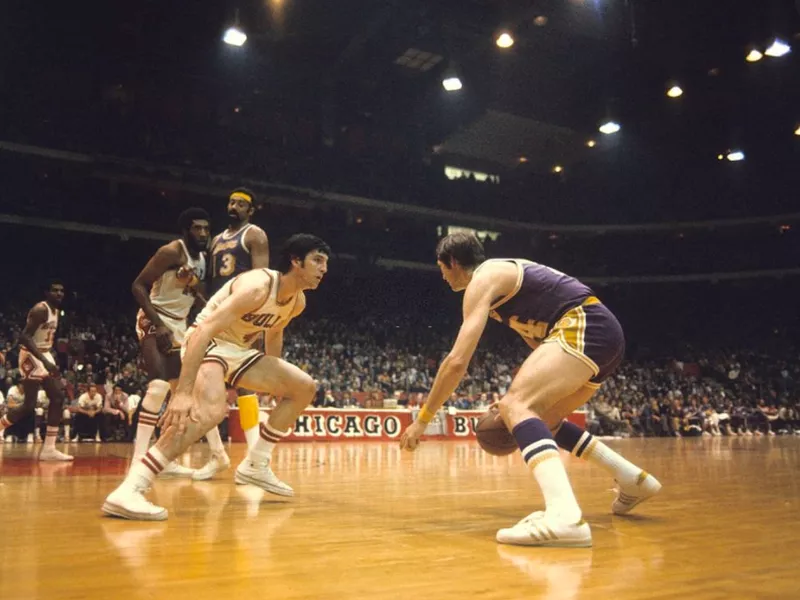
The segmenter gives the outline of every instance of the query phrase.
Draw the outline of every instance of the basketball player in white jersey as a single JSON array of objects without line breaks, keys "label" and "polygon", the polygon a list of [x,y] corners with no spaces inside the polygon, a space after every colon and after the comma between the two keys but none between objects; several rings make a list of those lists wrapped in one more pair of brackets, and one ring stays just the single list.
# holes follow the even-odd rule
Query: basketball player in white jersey
[{"label": "basketball player in white jersey", "polygon": [[39,455],[39,461],[72,461],[73,457],[59,451],[54,447],[62,415],[62,409],[64,397],[60,382],[60,373],[51,352],[59,320],[60,307],[64,297],[64,285],[54,280],[46,293],[46,299],[36,304],[28,313],[25,327],[19,336],[20,349],[19,356],[19,369],[25,397],[23,405],[10,411],[0,421],[0,437],[3,430],[26,417],[35,409],[39,389],[43,388],[49,400],[45,443]]},{"label": "basketball player in white jersey", "polygon": [[[259,227],[249,222],[255,211],[255,194],[247,188],[241,187],[233,190],[229,195],[227,207],[229,222],[227,229],[213,238],[210,248],[210,272],[211,296],[220,290],[227,282],[244,272],[254,269],[269,268],[269,245],[266,233]],[[249,390],[237,388],[237,399],[239,419],[249,448],[258,440],[259,411],[258,396]],[[230,460],[222,445],[215,442],[219,437],[218,430],[212,430],[206,437],[209,443],[211,454],[209,461],[192,475],[194,480],[206,480],[230,466]]]},{"label": "basketball player in white jersey", "polygon": [[[260,429],[260,438],[236,470],[235,481],[240,484],[251,484],[280,496],[294,496],[294,490],[276,477],[271,468],[272,451],[315,397],[316,383],[307,373],[281,359],[284,328],[305,309],[305,290],[316,289],[327,271],[330,249],[324,241],[312,235],[296,234],[289,239],[281,255],[280,271],[260,269],[247,272],[230,281],[211,298],[188,332],[182,348],[183,364],[175,395],[161,420],[162,434],[159,440],[137,464],[133,465],[123,483],[107,497],[102,509],[105,514],[135,520],[166,520],[167,510],[150,503],[143,495],[154,479],[167,465],[225,417],[225,383],[275,395],[283,398]],[[264,340],[264,351],[253,348],[253,342],[259,338]]]},{"label": "basketball player in white jersey", "polygon": [[[199,208],[189,208],[180,215],[178,224],[183,236],[168,243],[157,250],[133,282],[132,291],[140,307],[136,319],[136,330],[146,370],[150,379],[146,394],[141,404],[136,434],[132,464],[138,462],[147,451],[162,407],[180,372],[180,347],[185,335],[189,312],[199,298],[202,303],[202,285],[207,269],[204,251],[207,246],[210,232],[208,212]],[[191,477],[195,471],[171,462],[161,473],[161,477]]]}]

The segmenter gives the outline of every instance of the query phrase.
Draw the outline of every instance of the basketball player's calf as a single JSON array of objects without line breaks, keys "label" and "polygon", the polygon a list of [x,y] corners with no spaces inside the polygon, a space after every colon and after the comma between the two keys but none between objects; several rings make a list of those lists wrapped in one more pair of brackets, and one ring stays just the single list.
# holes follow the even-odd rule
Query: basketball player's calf
[{"label": "basketball player's calf", "polygon": [[62,411],[64,396],[59,384],[54,379],[46,378],[42,380],[26,379],[22,382],[24,393],[24,400],[22,405],[14,409],[9,410],[7,415],[0,420],[0,436],[5,428],[23,419],[34,412],[38,393],[40,386],[43,388],[49,400],[45,441],[39,456],[40,461],[72,461],[73,457],[57,450],[55,445],[62,416]]},{"label": "basketball player's calf", "polygon": [[277,495],[294,496],[293,488],[276,478],[271,469],[272,454],[275,447],[289,432],[296,420],[311,403],[316,395],[316,384],[310,376],[297,367],[274,357],[263,357],[259,363],[264,362],[265,366],[273,362],[280,366],[284,373],[283,377],[273,378],[275,370],[268,367],[247,372],[242,380],[247,388],[269,392],[284,398],[271,412],[268,421],[260,425],[258,441],[249,449],[247,456],[236,469],[235,480],[237,484],[252,484]]},{"label": "basketball player's calf", "polygon": [[105,500],[102,510],[107,515],[136,520],[165,521],[168,516],[167,510],[149,502],[143,494],[151,485],[153,480],[173,461],[210,430],[218,425],[226,415],[224,393],[224,373],[221,365],[217,363],[204,363],[198,373],[195,394],[188,418],[179,423],[162,423],[162,434],[156,444],[146,452],[140,460],[132,465],[124,481]]},{"label": "basketball player's calf", "polygon": [[662,487],[660,482],[652,475],[629,461],[584,429],[568,421],[565,417],[583,404],[568,399],[546,412],[543,418],[553,435],[558,446],[577,457],[599,466],[611,474],[618,486],[617,495],[612,504],[612,513],[619,515],[628,514],[634,507],[657,494]]},{"label": "basketball player's calf", "polygon": [[[180,370],[180,358],[178,352],[162,353],[158,346],[156,336],[148,336],[141,340],[141,348],[147,372],[151,378],[145,396],[142,401],[139,416],[134,444],[134,452],[131,461],[131,465],[136,464],[147,453],[151,439],[158,422],[158,416],[176,381]],[[191,478],[195,471],[172,461],[160,473],[161,478]]]}]

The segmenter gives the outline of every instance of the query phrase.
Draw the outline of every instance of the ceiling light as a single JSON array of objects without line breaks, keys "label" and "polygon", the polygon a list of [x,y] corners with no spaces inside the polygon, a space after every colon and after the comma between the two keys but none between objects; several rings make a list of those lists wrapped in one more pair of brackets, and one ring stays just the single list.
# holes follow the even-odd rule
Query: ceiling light
[{"label": "ceiling light", "polygon": [[592,139],[591,139],[586,142],[586,146],[590,148],[594,148],[596,145],[596,141]]},{"label": "ceiling light", "polygon": [[775,39],[771,46],[765,51],[765,55],[772,57],[781,57],[791,52],[791,47],[786,43],[778,39]]},{"label": "ceiling light", "polygon": [[683,91],[681,87],[676,85],[673,85],[667,92],[667,96],[671,98],[677,98],[683,95]]},{"label": "ceiling light", "polygon": [[540,15],[535,18],[533,22],[537,26],[541,27],[545,26],[548,22],[548,18],[544,15]]},{"label": "ceiling light", "polygon": [[246,34],[236,27],[232,27],[225,31],[223,39],[224,42],[230,45],[240,47],[246,42],[247,38]]},{"label": "ceiling light", "polygon": [[616,133],[620,130],[620,125],[614,121],[610,121],[605,123],[599,127],[599,131],[604,134],[608,135]]},{"label": "ceiling light", "polygon": [[523,156],[522,155],[519,159],[519,162],[522,163],[527,163],[528,161],[527,157]]},{"label": "ceiling light", "polygon": [[457,77],[449,77],[442,80],[442,85],[445,90],[449,92],[457,91],[463,88],[461,80]]},{"label": "ceiling light", "polygon": [[741,151],[733,151],[728,153],[727,160],[731,162],[736,162],[741,161],[745,159],[745,154]]},{"label": "ceiling light", "polygon": [[794,133],[796,136],[800,136],[800,126],[798,126]]},{"label": "ceiling light", "polygon": [[513,37],[507,32],[503,32],[497,37],[496,41],[496,45],[500,48],[506,49],[511,47],[514,43]]},{"label": "ceiling light", "polygon": [[746,61],[752,63],[757,62],[763,58],[763,54],[756,49],[752,49],[746,57]]},{"label": "ceiling light", "polygon": [[721,161],[725,158],[723,154],[718,154],[717,157],[718,160]]},{"label": "ceiling light", "polygon": [[554,174],[555,173],[558,174],[563,172],[563,167],[560,165],[555,165],[552,170]]}]

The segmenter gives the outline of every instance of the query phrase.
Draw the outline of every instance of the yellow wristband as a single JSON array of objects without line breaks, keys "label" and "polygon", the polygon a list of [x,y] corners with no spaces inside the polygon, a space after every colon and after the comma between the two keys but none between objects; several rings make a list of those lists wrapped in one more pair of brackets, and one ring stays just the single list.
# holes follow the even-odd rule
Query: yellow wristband
[{"label": "yellow wristband", "polygon": [[427,406],[423,406],[420,410],[417,416],[417,419],[426,424],[430,423],[434,419],[436,412],[433,413],[428,410]]}]

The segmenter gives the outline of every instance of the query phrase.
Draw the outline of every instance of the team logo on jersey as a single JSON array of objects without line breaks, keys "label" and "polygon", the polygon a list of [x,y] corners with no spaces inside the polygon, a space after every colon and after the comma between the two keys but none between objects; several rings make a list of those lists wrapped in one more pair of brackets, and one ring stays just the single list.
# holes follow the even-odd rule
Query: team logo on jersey
[{"label": "team logo on jersey", "polygon": [[271,328],[280,320],[280,316],[272,313],[247,313],[240,318],[245,322],[249,323],[256,327],[267,329]]}]

